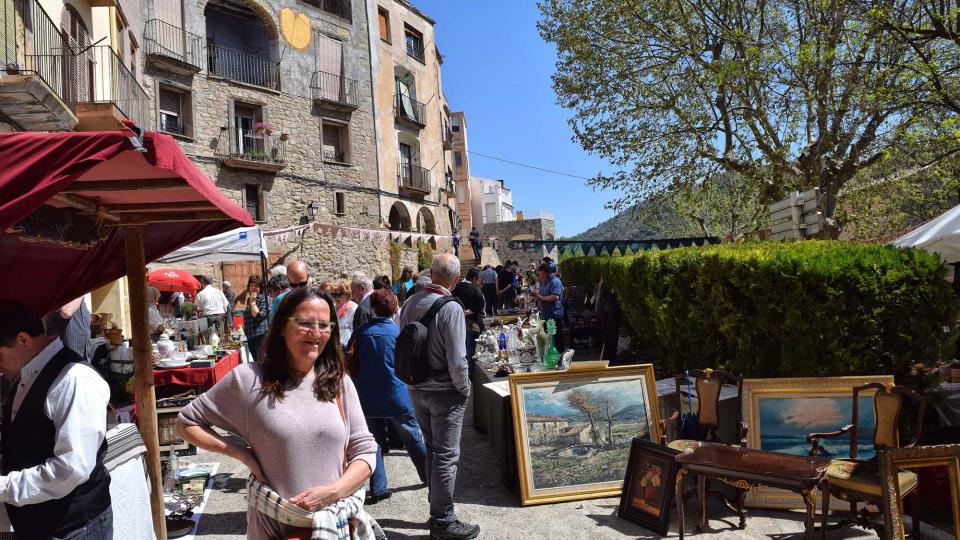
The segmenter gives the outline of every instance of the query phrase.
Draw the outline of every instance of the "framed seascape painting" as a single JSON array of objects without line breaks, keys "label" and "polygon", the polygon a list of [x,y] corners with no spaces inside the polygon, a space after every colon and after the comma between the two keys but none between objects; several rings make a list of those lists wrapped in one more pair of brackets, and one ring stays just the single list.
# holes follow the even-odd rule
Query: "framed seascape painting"
[{"label": "framed seascape painting", "polygon": [[[743,384],[742,414],[748,426],[748,447],[800,456],[808,456],[812,445],[805,438],[810,433],[837,431],[852,422],[852,387],[873,382],[893,384],[893,376],[877,376],[763,379],[744,379]],[[875,425],[873,399],[875,392],[860,394],[859,413],[858,458],[869,459],[875,455],[872,443]],[[762,487],[753,489],[747,495],[746,504],[752,507],[775,508],[803,508],[804,504],[799,495],[783,490]],[[849,458],[850,436],[846,436],[822,440],[819,456],[830,459]],[[849,509],[849,503],[834,498],[830,506],[835,509]]]},{"label": "framed seascape painting", "polygon": [[562,372],[542,372],[511,375],[509,379],[522,504],[527,505],[620,495],[633,439],[659,442],[659,415],[653,365],[646,365],[606,368],[574,369]]},{"label": "framed seascape painting", "polygon": [[679,451],[641,439],[635,439],[632,444],[618,512],[618,516],[638,524],[657,533],[662,536],[666,536],[669,526],[670,511],[673,505],[675,480],[678,466],[673,458]]}]

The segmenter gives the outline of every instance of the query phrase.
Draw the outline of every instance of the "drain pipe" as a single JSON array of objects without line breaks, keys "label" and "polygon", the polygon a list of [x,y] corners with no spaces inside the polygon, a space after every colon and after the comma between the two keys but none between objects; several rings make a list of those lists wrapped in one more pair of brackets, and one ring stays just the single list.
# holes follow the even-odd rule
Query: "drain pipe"
[{"label": "drain pipe", "polygon": [[379,117],[376,98],[376,71],[375,69],[378,64],[377,43],[374,38],[374,33],[371,24],[371,12],[377,4],[365,2],[368,39],[368,48],[370,71],[371,95],[374,141],[374,151],[376,167],[377,191],[377,209],[378,217],[377,228],[380,228],[383,220],[381,177],[379,153],[380,143],[380,134],[378,124]]}]

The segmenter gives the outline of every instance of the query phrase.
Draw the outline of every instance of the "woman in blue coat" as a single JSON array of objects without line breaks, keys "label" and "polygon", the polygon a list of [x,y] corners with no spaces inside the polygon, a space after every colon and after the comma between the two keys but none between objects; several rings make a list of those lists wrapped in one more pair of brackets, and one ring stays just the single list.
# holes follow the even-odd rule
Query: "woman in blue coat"
[{"label": "woman in blue coat", "polygon": [[425,456],[426,452],[425,443],[410,400],[406,385],[396,377],[394,369],[394,352],[399,329],[392,318],[398,308],[397,296],[388,288],[382,288],[373,292],[370,297],[371,307],[374,317],[354,332],[357,348],[358,365],[354,381],[369,429],[378,442],[376,469],[371,477],[371,485],[366,504],[374,504],[393,495],[388,487],[382,449],[388,443],[385,436],[387,421],[393,425],[416,468],[421,482],[426,482]]}]

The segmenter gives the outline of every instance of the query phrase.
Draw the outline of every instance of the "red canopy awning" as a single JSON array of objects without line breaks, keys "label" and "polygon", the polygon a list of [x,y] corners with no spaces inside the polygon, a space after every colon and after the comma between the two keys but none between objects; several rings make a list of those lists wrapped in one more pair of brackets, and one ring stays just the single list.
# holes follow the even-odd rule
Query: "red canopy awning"
[{"label": "red canopy awning", "polygon": [[[42,313],[127,274],[124,259],[124,225],[141,225],[146,261],[151,261],[196,240],[241,226],[252,226],[250,214],[227,198],[186,156],[170,136],[150,132],[143,137],[147,153],[137,151],[126,136],[119,132],[20,133],[0,134],[0,250],[0,297],[16,298]],[[70,241],[58,242],[37,238],[23,220],[45,206],[72,209],[95,222],[98,238],[84,246]],[[53,230],[69,228],[70,223],[43,223]]]}]

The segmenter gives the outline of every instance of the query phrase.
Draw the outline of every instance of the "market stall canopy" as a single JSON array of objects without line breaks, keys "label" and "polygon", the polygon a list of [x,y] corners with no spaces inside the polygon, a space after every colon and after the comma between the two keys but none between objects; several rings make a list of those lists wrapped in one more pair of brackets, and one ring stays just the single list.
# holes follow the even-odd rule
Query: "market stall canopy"
[{"label": "market stall canopy", "polygon": [[170,136],[149,132],[141,139],[145,152],[139,151],[124,132],[33,133],[29,132],[0,134],[0,252],[0,295],[21,300],[40,314],[127,274],[124,253],[125,225],[141,225],[146,261],[154,260],[196,240],[242,226],[252,226],[250,214],[227,198],[186,156]]},{"label": "market stall canopy", "polygon": [[931,253],[936,253],[940,255],[942,260],[947,263],[960,262],[960,206],[956,206],[945,213],[895,240],[890,244],[899,247],[910,247],[919,248]]},{"label": "market stall canopy", "polygon": [[173,264],[181,262],[219,262],[242,261],[258,261],[269,256],[267,246],[260,227],[243,227],[220,234],[201,239],[162,257],[155,262],[166,264]]},{"label": "market stall canopy", "polygon": [[156,288],[162,292],[170,292],[177,291],[194,294],[201,288],[200,282],[192,275],[188,272],[169,268],[162,268],[151,272],[146,275],[147,285]]}]

